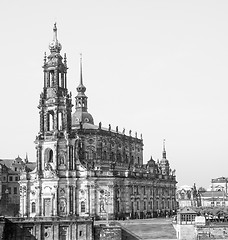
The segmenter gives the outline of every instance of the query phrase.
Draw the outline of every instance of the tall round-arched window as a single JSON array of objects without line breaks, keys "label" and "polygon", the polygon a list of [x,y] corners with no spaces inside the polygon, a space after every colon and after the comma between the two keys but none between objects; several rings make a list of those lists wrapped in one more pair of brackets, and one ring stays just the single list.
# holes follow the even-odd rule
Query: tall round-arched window
[{"label": "tall round-arched window", "polygon": [[48,162],[53,162],[53,152],[50,148],[48,159]]},{"label": "tall round-arched window", "polygon": [[36,212],[36,206],[35,202],[32,202],[31,207],[31,212],[34,213]]},{"label": "tall round-arched window", "polygon": [[52,163],[53,161],[53,150],[49,148],[45,150],[45,161],[48,163]]}]

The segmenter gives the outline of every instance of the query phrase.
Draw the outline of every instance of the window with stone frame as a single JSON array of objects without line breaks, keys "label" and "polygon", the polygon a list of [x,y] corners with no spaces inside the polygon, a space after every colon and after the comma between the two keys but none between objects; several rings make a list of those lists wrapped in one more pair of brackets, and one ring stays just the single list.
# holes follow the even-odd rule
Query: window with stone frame
[{"label": "window with stone frame", "polygon": [[105,150],[103,153],[103,160],[105,160],[106,162],[107,158],[107,152]]},{"label": "window with stone frame", "polygon": [[81,203],[81,211],[83,214],[86,210],[85,202],[83,200]]},{"label": "window with stone frame", "polygon": [[146,195],[146,186],[143,186],[143,194]]},{"label": "window with stone frame", "polygon": [[144,210],[146,210],[146,201],[144,201]]},{"label": "window with stone frame", "polygon": [[137,201],[137,210],[139,210],[139,201]]},{"label": "window with stone frame", "polygon": [[47,127],[48,129],[46,130],[51,131],[54,129],[54,112],[53,111],[49,111],[47,115],[47,119],[48,123],[47,121]]},{"label": "window with stone frame", "polygon": [[31,207],[31,212],[34,213],[36,212],[36,206],[35,202],[32,202]]},{"label": "window with stone frame", "polygon": [[49,148],[45,150],[45,158],[47,163],[52,163],[53,161],[53,150]]}]

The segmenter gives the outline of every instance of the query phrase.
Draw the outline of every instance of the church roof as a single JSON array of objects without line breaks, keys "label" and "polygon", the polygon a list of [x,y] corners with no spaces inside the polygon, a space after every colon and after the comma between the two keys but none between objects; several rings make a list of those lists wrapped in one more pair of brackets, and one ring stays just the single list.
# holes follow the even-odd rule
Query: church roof
[{"label": "church roof", "polygon": [[220,178],[216,178],[211,180],[213,184],[214,183],[219,182],[221,183],[224,182],[228,182],[228,178],[224,177],[218,177]]},{"label": "church roof", "polygon": [[207,198],[208,197],[216,198],[217,197],[223,197],[225,193],[224,191],[208,191],[201,193],[201,197]]},{"label": "church roof", "polygon": [[0,163],[4,165],[8,168],[11,168],[13,163],[15,162],[15,159],[0,159]]}]

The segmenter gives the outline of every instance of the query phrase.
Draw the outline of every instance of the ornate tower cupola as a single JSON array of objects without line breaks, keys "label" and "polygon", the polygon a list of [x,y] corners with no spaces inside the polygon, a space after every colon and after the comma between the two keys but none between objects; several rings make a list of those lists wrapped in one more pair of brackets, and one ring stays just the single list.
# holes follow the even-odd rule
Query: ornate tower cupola
[{"label": "ornate tower cupola", "polygon": [[166,158],[166,154],[165,143],[165,138],[163,141],[163,145],[162,160],[161,159],[160,164],[163,176],[164,175],[168,175],[169,173],[170,168],[169,167],[169,162]]},{"label": "ornate tower cupola", "polygon": [[75,108],[76,110],[72,118],[72,127],[76,127],[77,126],[81,123],[87,123],[94,124],[93,118],[91,114],[87,112],[87,97],[85,94],[86,88],[83,84],[82,69],[82,56],[81,54],[80,61],[80,82],[77,88],[76,87],[78,95],[75,98]]},{"label": "ornate tower cupola", "polygon": [[64,54],[64,60],[60,54],[62,47],[57,38],[57,29],[56,24],[54,24],[53,33],[53,41],[49,44],[50,54],[48,57],[44,56],[44,63],[43,67],[44,71],[44,83],[43,92],[41,93],[39,106],[38,107],[40,110],[40,135],[52,134],[54,132],[64,131],[69,132],[71,128],[71,107],[72,109],[71,97],[68,93],[67,86],[67,67],[66,54]]},{"label": "ornate tower cupola", "polygon": [[57,35],[57,30],[56,23],[54,24],[53,33],[53,41],[49,44],[49,48],[51,53],[60,53],[60,52],[62,48],[61,44],[58,42]]}]

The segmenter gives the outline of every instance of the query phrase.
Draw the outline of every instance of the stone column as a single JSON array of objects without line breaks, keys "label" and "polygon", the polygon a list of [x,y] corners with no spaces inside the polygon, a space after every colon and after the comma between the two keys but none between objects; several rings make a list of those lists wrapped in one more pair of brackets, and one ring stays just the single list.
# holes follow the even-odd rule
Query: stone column
[{"label": "stone column", "polygon": [[44,122],[44,130],[45,132],[48,131],[48,127],[49,121],[48,116],[48,112],[46,112],[43,114]]},{"label": "stone column", "polygon": [[114,190],[114,186],[111,184],[109,184],[108,187],[108,192],[110,192],[110,195],[108,199],[108,215],[110,219],[114,217],[115,215],[116,208],[115,206],[114,195],[115,191]]},{"label": "stone column", "polygon": [[40,187],[38,186],[36,187],[35,187],[37,194],[36,192],[37,200],[36,208],[37,214],[35,215],[40,216],[41,216],[41,194]]},{"label": "stone column", "polygon": [[53,198],[53,202],[52,200],[53,204],[53,214],[52,212],[53,216],[55,216],[57,215],[57,199],[58,201],[57,196],[58,198],[57,194],[58,188],[57,186],[54,186],[54,193],[52,194]]},{"label": "stone column", "polygon": [[54,145],[54,153],[53,160],[55,156],[55,162],[54,163],[56,167],[57,170],[58,162],[58,147],[57,143],[55,144]]},{"label": "stone column", "polygon": [[87,211],[90,215],[90,206],[91,208],[90,204],[91,200],[90,197],[91,193],[90,188],[90,183],[87,182],[86,189],[87,194],[86,201],[86,213]]},{"label": "stone column", "polygon": [[125,200],[124,212],[128,214],[130,214],[131,210],[130,212],[130,207],[132,206],[129,206],[131,202],[130,190],[130,186],[127,182],[127,185],[125,185],[124,191],[123,195]]},{"label": "stone column", "polygon": [[69,145],[69,162],[70,160],[71,169],[69,170],[74,170],[74,166],[73,155],[73,146],[71,145]]},{"label": "stone column", "polygon": [[76,210],[76,199],[75,201],[76,195],[76,187],[74,186],[72,186],[72,198],[73,204],[72,202],[73,206],[73,210],[72,208],[73,212],[72,210],[73,216],[75,214]]},{"label": "stone column", "polygon": [[27,212],[28,214],[27,209],[27,201],[28,203],[27,199],[29,198],[28,193],[27,186],[23,186],[23,198],[24,202],[23,203],[24,207],[24,211],[23,215],[26,216],[27,216]]},{"label": "stone column", "polygon": [[42,109],[39,113],[40,115],[40,132],[43,133],[44,131],[44,114]]},{"label": "stone column", "polygon": [[97,203],[97,193],[94,182],[92,182],[91,185],[91,205],[90,203],[91,208],[91,212],[90,214],[94,216],[96,215]]},{"label": "stone column", "polygon": [[53,129],[56,130],[58,129],[58,113],[57,109],[54,110],[53,123]]}]

